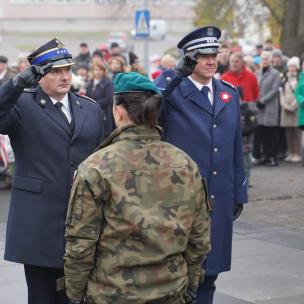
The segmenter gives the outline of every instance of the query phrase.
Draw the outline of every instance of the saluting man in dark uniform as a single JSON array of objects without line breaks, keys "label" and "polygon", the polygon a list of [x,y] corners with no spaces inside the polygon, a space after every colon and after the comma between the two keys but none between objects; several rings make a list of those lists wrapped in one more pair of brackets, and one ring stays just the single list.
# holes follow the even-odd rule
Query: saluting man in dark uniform
[{"label": "saluting man in dark uniform", "polygon": [[[175,68],[176,76],[164,90],[165,101],[162,108],[161,123],[164,129],[164,139],[185,151],[198,165],[201,174],[207,181],[209,193],[209,198],[213,206],[213,211],[211,215],[211,250],[203,267],[206,271],[204,281],[198,286],[197,303],[208,304],[213,303],[213,297],[215,289],[215,282],[219,273],[230,270],[231,264],[231,253],[233,220],[239,216],[243,207],[243,203],[247,203],[246,181],[243,170],[242,149],[242,136],[240,124],[240,113],[238,92],[232,85],[214,78],[217,66],[216,61],[221,33],[219,29],[213,26],[209,26],[195,30],[184,37],[176,46],[183,51],[184,56]],[[166,70],[160,77],[167,78]]]},{"label": "saluting man in dark uniform", "polygon": [[5,260],[24,264],[25,273],[28,289],[28,304],[54,304],[69,303],[65,293],[56,291],[56,280],[63,276],[63,258],[65,246],[64,236],[66,211],[73,175],[79,163],[89,156],[104,137],[102,123],[102,117],[100,107],[93,101],[70,92],[72,56],[59,40],[53,39],[39,48],[27,57],[31,66],[0,87],[0,133],[9,135],[15,155],[16,169],[12,187],[11,203],[8,219],[6,238],[5,255]]}]

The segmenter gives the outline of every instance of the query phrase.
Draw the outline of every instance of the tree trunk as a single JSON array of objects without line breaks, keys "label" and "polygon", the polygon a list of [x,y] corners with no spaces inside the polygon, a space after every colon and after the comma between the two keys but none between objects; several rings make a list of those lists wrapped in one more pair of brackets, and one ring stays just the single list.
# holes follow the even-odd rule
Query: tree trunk
[{"label": "tree trunk", "polygon": [[[304,3],[299,0],[285,0],[283,6],[283,14],[281,38],[281,46],[284,54],[288,56],[302,56],[302,51],[299,47],[301,44],[299,40],[299,25],[301,22],[300,16],[304,13]],[[301,15],[301,7],[303,7],[302,11]],[[304,27],[303,30],[302,34],[304,34]]]},{"label": "tree trunk", "polygon": [[298,36],[297,51],[296,53],[303,61],[304,57],[304,2],[302,1],[300,1],[299,11],[298,24]]}]

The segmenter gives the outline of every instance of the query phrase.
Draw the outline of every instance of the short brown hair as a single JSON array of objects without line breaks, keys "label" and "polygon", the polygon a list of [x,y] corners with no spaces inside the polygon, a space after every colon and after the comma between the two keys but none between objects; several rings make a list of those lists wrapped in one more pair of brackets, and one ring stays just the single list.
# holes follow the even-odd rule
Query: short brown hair
[{"label": "short brown hair", "polygon": [[125,109],[130,119],[136,124],[140,125],[140,124],[149,126],[150,127],[154,127],[158,124],[158,120],[160,108],[162,101],[162,96],[151,91],[141,91],[139,92],[133,92],[123,93],[115,95],[114,104],[117,105],[122,105]]}]

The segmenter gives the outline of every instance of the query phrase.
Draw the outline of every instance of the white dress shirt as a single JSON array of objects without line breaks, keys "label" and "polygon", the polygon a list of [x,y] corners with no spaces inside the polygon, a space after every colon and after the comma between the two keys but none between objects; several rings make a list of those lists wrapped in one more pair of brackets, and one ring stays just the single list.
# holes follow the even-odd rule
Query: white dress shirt
[{"label": "white dress shirt", "polygon": [[61,102],[63,104],[62,109],[63,112],[66,116],[70,124],[71,120],[71,115],[70,106],[68,98],[68,93],[67,93],[62,100],[57,100],[51,97],[50,98],[52,101],[54,105],[58,102]]},{"label": "white dress shirt", "polygon": [[207,86],[209,88],[208,93],[208,97],[210,101],[211,105],[213,105],[213,99],[214,101],[213,92],[212,79],[206,84],[204,85],[198,82],[191,78],[191,76],[188,77],[192,83],[196,86],[199,91],[201,91],[204,86]]}]

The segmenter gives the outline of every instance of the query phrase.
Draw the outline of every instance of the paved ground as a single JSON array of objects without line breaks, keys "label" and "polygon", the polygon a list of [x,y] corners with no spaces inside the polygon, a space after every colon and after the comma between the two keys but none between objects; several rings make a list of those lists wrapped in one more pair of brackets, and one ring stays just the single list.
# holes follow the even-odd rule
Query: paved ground
[{"label": "paved ground", "polygon": [[[252,181],[253,188],[250,189],[250,202],[246,207],[242,216],[235,224],[234,235],[232,271],[221,275],[218,281],[218,290],[214,304],[304,304],[304,186],[304,168],[299,164],[291,164],[283,163],[277,168],[254,167]],[[11,304],[26,304],[26,292],[24,278],[21,265],[6,262],[0,259],[0,303]],[[9,193],[1,190],[0,195],[0,256],[3,256],[5,222],[6,217]]]},{"label": "paved ground", "polygon": [[216,304],[244,304],[248,303],[269,304],[304,304],[304,220],[304,167],[298,164],[289,164],[284,163],[278,168],[254,167],[252,181],[253,186],[250,190],[250,203],[246,207],[242,216],[235,224],[234,232],[233,253],[232,271],[221,275],[218,281],[218,293],[216,299]]}]

